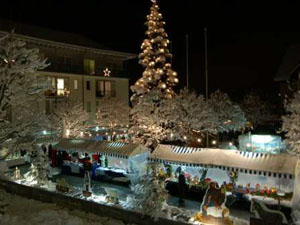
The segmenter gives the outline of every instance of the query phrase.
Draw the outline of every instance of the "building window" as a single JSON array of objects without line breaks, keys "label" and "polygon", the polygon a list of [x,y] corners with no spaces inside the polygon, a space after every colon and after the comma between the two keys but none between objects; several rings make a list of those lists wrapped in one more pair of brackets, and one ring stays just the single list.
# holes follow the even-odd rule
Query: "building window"
[{"label": "building window", "polygon": [[85,74],[94,75],[95,73],[95,61],[90,59],[84,59],[84,72]]},{"label": "building window", "polygon": [[87,112],[90,113],[91,111],[91,102],[87,102]]},{"label": "building window", "polygon": [[114,87],[115,85],[114,81],[110,81],[98,80],[96,82],[96,97],[115,97],[115,92]]},{"label": "building window", "polygon": [[70,93],[68,86],[68,78],[62,78],[54,77],[50,77],[51,81],[52,90],[50,90],[46,91],[46,96],[68,96]]},{"label": "building window", "polygon": [[57,81],[57,95],[59,96],[64,95],[65,84],[64,79],[58,78]]},{"label": "building window", "polygon": [[86,81],[86,89],[89,90],[91,89],[91,82],[90,81]]},{"label": "building window", "polygon": [[74,80],[74,89],[77,90],[78,90],[78,80]]}]

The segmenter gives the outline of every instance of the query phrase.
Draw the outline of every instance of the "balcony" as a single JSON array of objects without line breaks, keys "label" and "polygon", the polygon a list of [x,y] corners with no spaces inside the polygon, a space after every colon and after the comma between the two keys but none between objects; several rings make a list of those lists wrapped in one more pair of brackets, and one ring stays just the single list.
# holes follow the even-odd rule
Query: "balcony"
[{"label": "balcony", "polygon": [[116,91],[114,90],[110,91],[104,91],[106,92],[102,91],[96,91],[96,98],[109,97],[115,97],[116,95]]},{"label": "balcony", "polygon": [[[104,68],[99,69],[96,64],[96,69],[95,74],[89,74],[85,73],[84,68],[82,64],[68,64],[51,62],[51,64],[43,70],[45,71],[52,72],[66,73],[83,75],[81,74],[83,74],[95,76],[103,76],[104,74],[103,72]],[[111,72],[111,76],[114,77],[123,77],[127,78],[128,76],[128,75],[127,71],[124,70],[114,69],[112,67]]]},{"label": "balcony", "polygon": [[58,90],[54,89],[45,91],[45,96],[48,98],[59,98],[68,97],[70,94],[70,90],[66,88],[63,90]]}]

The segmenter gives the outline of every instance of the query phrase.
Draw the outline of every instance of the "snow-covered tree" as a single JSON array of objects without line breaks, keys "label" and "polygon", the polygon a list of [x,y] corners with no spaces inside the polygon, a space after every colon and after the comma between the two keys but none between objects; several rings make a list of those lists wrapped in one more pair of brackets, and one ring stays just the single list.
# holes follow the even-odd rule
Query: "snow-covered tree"
[{"label": "snow-covered tree", "polygon": [[287,114],[282,117],[283,124],[282,122],[282,131],[286,132],[285,139],[286,142],[289,146],[288,150],[292,153],[296,153],[299,154],[300,152],[300,91],[299,91],[295,93],[293,98],[289,101],[287,101],[285,105],[286,113]]},{"label": "snow-covered tree", "polygon": [[214,112],[217,117],[217,128],[220,133],[225,132],[236,131],[240,131],[244,129],[246,125],[246,120],[245,115],[241,108],[236,104],[232,102],[227,94],[222,92],[218,90],[210,95],[210,97],[208,101],[209,106]]},{"label": "snow-covered tree", "polygon": [[[158,117],[162,119],[164,124],[169,124],[170,130],[172,136],[171,140],[178,140],[185,141],[192,137],[194,132],[200,133],[204,133],[217,134],[217,117],[213,110],[205,99],[203,95],[198,95],[194,92],[190,92],[187,88],[181,90],[179,94],[175,95],[172,99],[165,99],[161,105],[158,109]],[[186,139],[183,138],[185,135]]]},{"label": "snow-covered tree", "polygon": [[159,177],[158,165],[156,163],[147,165],[149,166],[147,173],[139,175],[137,184],[133,185],[131,189],[135,197],[127,205],[132,208],[141,212],[146,215],[150,216],[156,220],[162,213],[162,209],[168,197],[168,194],[165,188],[165,184],[164,180]]},{"label": "snow-covered tree", "polygon": [[109,127],[113,133],[115,127],[118,126],[124,126],[129,124],[129,119],[130,107],[126,103],[119,100],[115,98],[104,98],[99,101],[99,107],[96,114],[96,124],[100,126],[107,127]]},{"label": "snow-covered tree", "polygon": [[162,15],[159,11],[159,7],[156,0],[152,0],[152,4],[149,15],[147,17],[146,25],[148,29],[146,32],[147,37],[143,42],[141,47],[142,52],[139,56],[140,61],[139,62],[145,69],[142,76],[131,88],[133,95],[131,98],[133,104],[133,108],[131,114],[132,125],[130,131],[133,137],[133,141],[143,143],[149,147],[154,148],[160,138],[155,138],[148,140],[153,134],[157,136],[161,135],[165,135],[166,124],[161,124],[157,119],[157,109],[162,103],[163,99],[170,98],[174,96],[173,88],[178,81],[177,74],[172,68],[170,61],[172,56],[168,49],[169,40],[167,38],[168,36],[163,27],[165,23],[162,20]]},{"label": "snow-covered tree", "polygon": [[55,137],[57,138],[76,137],[80,137],[82,133],[80,132],[84,132],[89,125],[89,115],[84,109],[82,103],[71,101],[68,97],[64,97],[61,101],[57,103],[56,110],[49,116],[51,123],[52,128],[50,129],[55,132]]},{"label": "snow-covered tree", "polygon": [[37,70],[41,70],[48,65],[40,58],[38,49],[30,49],[26,48],[26,43],[15,38],[13,34],[8,35],[0,38],[0,146],[1,158],[6,158],[9,154],[19,150],[22,148],[24,149],[31,150],[35,148],[35,144],[39,134],[47,125],[47,118],[40,114],[38,108],[39,104],[44,101],[44,91],[50,87],[49,81],[45,78],[41,77],[37,74]]},{"label": "snow-covered tree", "polygon": [[260,123],[270,116],[270,108],[266,101],[261,100],[260,96],[256,94],[251,92],[244,97],[240,105],[240,106],[245,114],[248,123],[247,127],[250,127],[251,129],[255,129]]},{"label": "snow-covered tree", "polygon": [[29,170],[25,175],[26,180],[32,182],[36,182],[37,186],[41,186],[47,184],[52,176],[50,164],[50,162],[46,153],[44,153],[43,149],[37,149],[36,151],[32,151],[31,154],[32,162],[31,166]]}]

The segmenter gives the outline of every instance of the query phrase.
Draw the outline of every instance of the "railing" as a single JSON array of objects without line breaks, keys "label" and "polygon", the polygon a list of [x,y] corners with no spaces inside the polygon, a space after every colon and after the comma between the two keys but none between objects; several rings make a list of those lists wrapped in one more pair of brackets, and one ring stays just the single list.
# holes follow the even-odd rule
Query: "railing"
[{"label": "railing", "polygon": [[96,91],[96,98],[109,97],[115,97],[116,95],[116,91],[114,90],[112,91],[104,91],[106,92],[100,91]]},{"label": "railing", "polygon": [[[83,65],[75,64],[67,64],[51,62],[51,64],[47,67],[43,71],[54,72],[68,73],[75,74],[83,74],[95,76],[104,76],[103,70],[105,69],[103,68],[100,69],[96,68],[95,74],[89,74],[84,71]],[[111,70],[111,76],[114,77],[127,77],[128,75],[127,71],[118,69],[113,69],[108,68]]]}]

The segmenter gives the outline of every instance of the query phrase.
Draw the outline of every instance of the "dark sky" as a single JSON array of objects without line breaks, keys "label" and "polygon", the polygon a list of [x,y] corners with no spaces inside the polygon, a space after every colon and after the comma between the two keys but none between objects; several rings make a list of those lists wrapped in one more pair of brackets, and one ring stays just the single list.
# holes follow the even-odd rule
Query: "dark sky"
[{"label": "dark sky", "polygon": [[[272,80],[276,73],[280,62],[287,46],[296,43],[300,43],[299,7],[291,1],[280,1],[281,3],[274,1],[259,1],[237,0],[233,1],[209,0],[159,0],[166,25],[166,29],[172,42],[172,51],[174,55],[173,66],[178,72],[182,85],[185,85],[185,35],[189,34],[190,56],[190,70],[191,88],[204,92],[204,27],[208,27],[209,83],[210,91],[219,88],[226,91],[256,89],[261,89],[265,91],[274,91]],[[29,1],[9,1],[1,4],[0,18],[8,19],[58,30],[82,34],[114,49],[131,52],[138,53],[146,28],[144,24],[145,18],[149,11],[150,0],[97,0],[71,1],[41,0]]]}]

